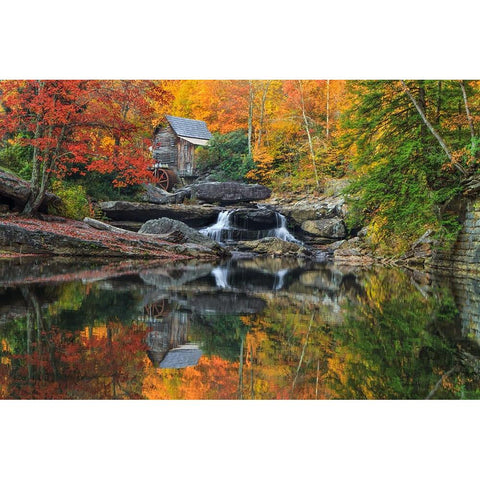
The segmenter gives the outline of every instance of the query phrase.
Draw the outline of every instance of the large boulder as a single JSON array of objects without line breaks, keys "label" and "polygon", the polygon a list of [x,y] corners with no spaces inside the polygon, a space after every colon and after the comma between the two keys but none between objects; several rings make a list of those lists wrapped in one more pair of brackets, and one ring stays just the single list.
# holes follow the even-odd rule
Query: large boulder
[{"label": "large boulder", "polygon": [[308,220],[302,223],[301,228],[304,232],[313,236],[317,237],[333,239],[342,239],[346,237],[347,233],[346,227],[344,222],[342,219],[334,217],[335,218],[326,218],[318,220]]},{"label": "large boulder", "polygon": [[[12,208],[22,209],[26,203],[31,193],[31,188],[29,183],[9,173],[0,170],[0,203],[8,204]],[[46,212],[49,205],[58,204],[61,202],[60,198],[53,194],[47,192],[40,207],[41,211]]]},{"label": "large boulder", "polygon": [[217,242],[199,232],[180,221],[164,217],[159,219],[150,220],[143,224],[138,233],[141,234],[147,234],[160,235],[164,238],[168,239],[169,238],[176,243],[192,243],[205,246],[212,249],[220,248]]},{"label": "large boulder", "polygon": [[261,209],[257,208],[241,208],[235,210],[230,217],[230,221],[232,226],[249,230],[267,230],[277,228],[278,224],[278,216],[275,211],[264,208]]},{"label": "large boulder", "polygon": [[305,221],[337,217],[342,218],[345,216],[346,208],[344,197],[331,197],[333,198],[314,199],[314,198],[302,200],[288,205],[278,205],[278,211],[287,217],[290,223],[299,228]]},{"label": "large boulder", "polygon": [[222,209],[219,207],[209,207],[197,205],[187,205],[183,204],[173,205],[159,205],[151,203],[130,202],[122,201],[101,202],[99,205],[102,211],[109,219],[117,221],[143,222],[164,217],[170,218],[181,221],[192,227],[205,227],[216,222],[219,213]]},{"label": "large boulder", "polygon": [[141,199],[145,202],[163,205],[168,204],[178,204],[191,197],[191,191],[189,187],[178,190],[174,193],[170,193],[151,184],[145,184],[144,187],[144,191]]},{"label": "large boulder", "polygon": [[271,190],[264,186],[257,184],[248,184],[236,182],[206,182],[197,184],[191,186],[192,194],[199,200],[210,203],[218,203],[223,205],[230,204],[265,200],[271,196]]}]

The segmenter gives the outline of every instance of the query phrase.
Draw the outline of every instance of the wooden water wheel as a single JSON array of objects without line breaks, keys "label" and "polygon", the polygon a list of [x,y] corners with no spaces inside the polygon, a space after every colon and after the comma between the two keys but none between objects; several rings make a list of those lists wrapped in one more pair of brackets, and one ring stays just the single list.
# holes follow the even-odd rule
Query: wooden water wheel
[{"label": "wooden water wheel", "polygon": [[156,185],[166,191],[170,191],[175,184],[178,183],[178,178],[174,171],[167,169],[162,168],[158,168],[154,170],[154,175],[156,178]]}]

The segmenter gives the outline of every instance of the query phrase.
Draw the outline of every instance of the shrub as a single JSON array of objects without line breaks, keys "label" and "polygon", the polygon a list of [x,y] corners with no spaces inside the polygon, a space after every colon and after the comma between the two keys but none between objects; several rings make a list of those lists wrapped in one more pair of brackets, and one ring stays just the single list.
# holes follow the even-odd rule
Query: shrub
[{"label": "shrub", "polygon": [[78,220],[80,220],[87,216],[91,216],[91,209],[84,186],[78,185],[72,185],[58,180],[52,181],[51,189],[52,193],[56,194],[61,200],[61,204],[53,208],[52,213],[61,216]]},{"label": "shrub", "polygon": [[29,146],[23,146],[16,143],[6,143],[4,147],[0,149],[0,165],[13,173],[26,180],[29,180],[31,176],[31,168],[32,148]]}]

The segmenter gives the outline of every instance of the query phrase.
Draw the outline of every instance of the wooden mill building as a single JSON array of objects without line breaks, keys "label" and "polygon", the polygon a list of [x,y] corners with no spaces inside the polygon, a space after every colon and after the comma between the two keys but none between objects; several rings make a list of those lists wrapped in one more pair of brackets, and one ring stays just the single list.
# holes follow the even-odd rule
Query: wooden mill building
[{"label": "wooden mill building", "polygon": [[154,135],[152,151],[156,169],[172,169],[179,177],[186,177],[194,175],[195,169],[195,157],[194,153],[197,146],[205,146],[212,137],[205,122],[203,121],[166,115],[166,123],[158,126],[155,130]]}]

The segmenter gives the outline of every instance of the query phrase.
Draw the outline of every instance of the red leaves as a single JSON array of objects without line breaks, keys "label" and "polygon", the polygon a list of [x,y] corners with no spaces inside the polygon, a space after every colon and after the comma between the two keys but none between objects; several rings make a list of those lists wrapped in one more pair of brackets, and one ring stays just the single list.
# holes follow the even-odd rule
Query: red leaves
[{"label": "red leaves", "polygon": [[151,81],[40,80],[0,81],[1,100],[5,108],[0,114],[0,136],[23,134],[16,141],[36,148],[38,160],[51,163],[51,170],[59,176],[90,171],[105,173],[117,173],[116,184],[121,186],[143,182],[150,177],[147,168],[150,162],[150,153],[144,139],[149,138],[154,110],[150,96],[157,101],[164,101],[166,97],[162,88]]},{"label": "red leaves", "polygon": [[[40,342],[31,344],[32,353],[17,355],[9,355],[13,366],[4,375],[5,392],[0,387],[0,397],[9,398],[30,398],[47,399],[80,398],[90,399],[99,398],[140,398],[144,371],[144,360],[146,348],[144,341],[146,331],[143,326],[133,325],[125,326],[114,322],[104,326],[88,328],[81,332],[73,332],[61,331],[55,326],[41,333]],[[0,380],[3,373],[0,369]]]}]

